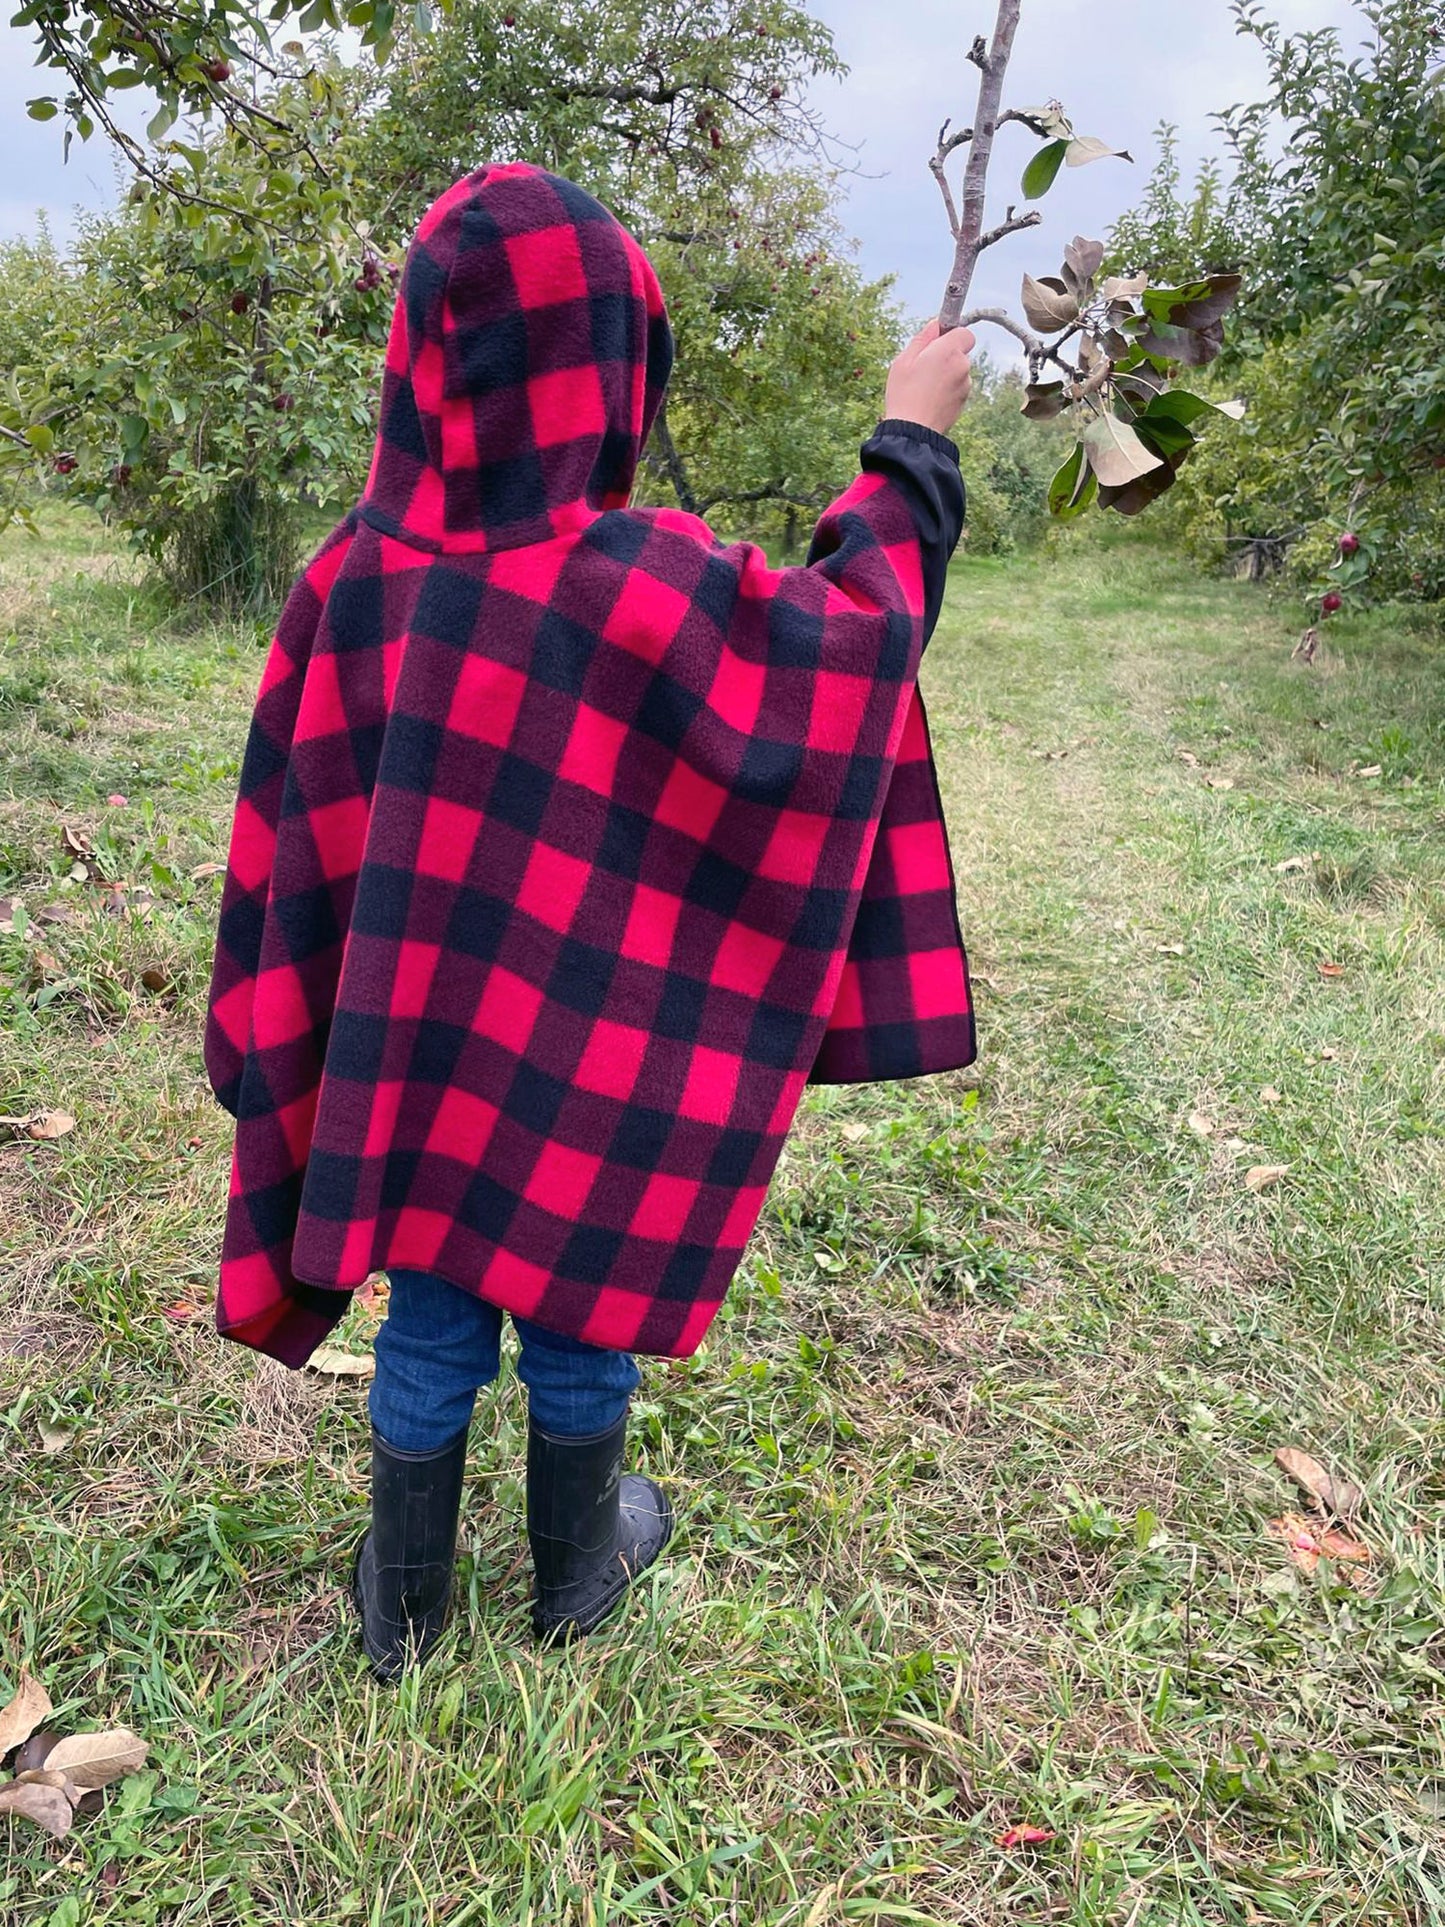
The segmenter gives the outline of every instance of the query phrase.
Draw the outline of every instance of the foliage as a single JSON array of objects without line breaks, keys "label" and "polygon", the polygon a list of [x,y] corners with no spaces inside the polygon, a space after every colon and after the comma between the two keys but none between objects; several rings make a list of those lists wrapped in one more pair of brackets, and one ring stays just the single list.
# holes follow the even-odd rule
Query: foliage
[{"label": "foliage", "polygon": [[1128,277],[1143,271],[1160,283],[1188,281],[1200,273],[1240,272],[1247,258],[1233,220],[1221,164],[1207,160],[1199,169],[1187,198],[1182,189],[1182,171],[1178,155],[1178,129],[1166,121],[1157,127],[1158,156],[1141,201],[1116,221],[1108,236],[1106,264],[1111,273]]},{"label": "foliage", "polygon": [[604,196],[653,250],[673,308],[681,347],[676,395],[651,478],[698,507],[736,503],[764,534],[781,526],[786,508],[822,504],[875,414],[878,384],[899,328],[884,285],[865,282],[843,245],[830,209],[835,171],[805,93],[811,78],[838,66],[827,32],[783,1],[710,0],[689,10],[649,16],[622,0],[518,0],[504,13],[488,0],[463,0],[432,34],[402,31],[391,63],[348,66],[316,46],[306,75],[261,89],[264,116],[165,136],[121,211],[89,224],[64,274],[78,286],[23,354],[21,389],[0,421],[24,435],[69,490],[109,509],[165,567],[178,588],[251,606],[272,602],[294,565],[300,510],[355,493],[365,471],[391,285],[407,234],[431,198],[481,158],[524,155],[569,173]]},{"label": "foliage", "polygon": [[[1232,409],[1203,395],[1168,388],[1179,368],[1202,369],[1217,358],[1223,345],[1223,321],[1241,289],[1239,275],[1199,273],[1196,261],[1177,286],[1154,286],[1148,273],[1104,274],[1104,244],[1076,236],[1057,276],[1023,278],[1022,299],[1026,328],[1002,309],[964,309],[981,253],[1043,219],[1036,210],[1019,215],[1011,204],[1002,223],[986,231],[987,191],[998,131],[1020,124],[1041,143],[1023,171],[1021,190],[1027,200],[1043,199],[1065,167],[1083,167],[1104,159],[1133,159],[1096,136],[1080,136],[1061,102],[1005,109],[1002,95],[1021,12],[1021,0],[999,0],[992,40],[977,36],[968,55],[980,75],[974,124],[951,135],[945,121],[931,164],[954,238],[954,257],[938,321],[943,329],[989,322],[1002,327],[1023,344],[1030,372],[1023,413],[1037,422],[1072,418],[1078,439],[1046,491],[1050,513],[1072,521],[1096,505],[1134,516],[1169,491],[1197,444],[1199,422]],[[968,152],[960,191],[956,200],[948,164],[960,147]],[[1177,185],[1177,174],[1160,189],[1160,205],[1168,204]]]},{"label": "foliage", "polygon": [[[1263,50],[1270,80],[1266,97],[1223,116],[1236,170],[1222,222],[1247,278],[1230,371],[1252,414],[1234,465],[1205,458],[1185,492],[1186,518],[1196,542],[1222,539],[1232,551],[1282,559],[1311,596],[1434,595],[1445,580],[1445,530],[1439,474],[1445,464],[1445,113],[1440,84],[1445,8],[1438,0],[1361,0],[1358,10],[1370,32],[1361,52],[1349,55],[1336,30],[1287,33],[1256,0],[1236,0],[1237,25]],[[1195,209],[1158,208],[1155,245],[1180,249]],[[1134,235],[1150,228],[1147,206],[1112,237],[1116,253],[1127,253]],[[1360,539],[1357,554],[1341,554],[1342,535]]]}]

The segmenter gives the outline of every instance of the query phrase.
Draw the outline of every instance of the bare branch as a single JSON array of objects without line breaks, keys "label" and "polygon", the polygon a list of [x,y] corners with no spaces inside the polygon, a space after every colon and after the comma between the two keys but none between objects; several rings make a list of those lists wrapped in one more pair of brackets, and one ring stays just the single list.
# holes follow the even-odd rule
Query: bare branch
[{"label": "bare branch", "polygon": [[960,214],[956,231],[954,264],[938,320],[944,332],[958,325],[971,284],[983,234],[988,173],[994,138],[1000,119],[1003,86],[1019,22],[1021,0],[1000,0],[991,50],[984,49],[982,39],[976,41],[969,57],[981,70],[977,112],[964,180]]},{"label": "bare branch", "polygon": [[1023,345],[1032,362],[1040,362],[1049,356],[1050,350],[1046,344],[1001,308],[980,308],[960,315],[953,326],[971,328],[981,323],[988,323],[999,327],[1009,333]]},{"label": "bare branch", "polygon": [[1004,222],[980,237],[977,250],[980,254],[1011,234],[1035,227],[1042,223],[1043,217],[1041,211],[1035,210],[1016,217],[1014,207],[1010,205]]}]

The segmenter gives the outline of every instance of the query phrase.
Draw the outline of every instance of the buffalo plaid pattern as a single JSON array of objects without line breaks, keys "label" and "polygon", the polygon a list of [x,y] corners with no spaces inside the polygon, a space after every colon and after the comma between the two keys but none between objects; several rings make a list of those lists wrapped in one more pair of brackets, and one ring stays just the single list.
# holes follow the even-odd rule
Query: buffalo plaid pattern
[{"label": "buffalo plaid pattern", "polygon": [[378,449],[365,497],[320,552],[288,602],[265,673],[244,762],[218,940],[207,1039],[211,1084],[238,1124],[217,1312],[220,1331],[295,1365],[304,1362],[373,1269],[425,1269],[553,1329],[599,1344],[684,1357],[699,1344],[737,1266],[806,1081],[910,1075],[969,1062],[974,1040],[948,853],[915,676],[963,510],[956,460],[929,431],[887,423],[864,449],[863,474],[821,520],[808,567],[775,571],[752,545],[723,546],[695,516],[626,508],[634,471],[668,376],[672,341],[652,268],[632,238],[587,194],[534,168],[498,166],[467,177],[430,211],[409,254],[388,352]]}]

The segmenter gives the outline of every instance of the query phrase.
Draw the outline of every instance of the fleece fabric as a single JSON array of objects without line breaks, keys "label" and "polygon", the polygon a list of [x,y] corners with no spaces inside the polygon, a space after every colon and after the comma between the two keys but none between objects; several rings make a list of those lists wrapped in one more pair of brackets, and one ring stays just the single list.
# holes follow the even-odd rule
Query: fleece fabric
[{"label": "fleece fabric", "polygon": [[885,422],[863,450],[861,474],[820,520],[807,566],[774,569],[755,545],[723,543],[694,515],[629,506],[634,474],[669,376],[673,343],[658,282],[641,247],[578,187],[529,166],[493,166],[467,176],[429,211],[408,254],[387,353],[378,442],[365,496],[324,545],[288,601],[264,675],[244,762],[221,915],[207,1037],[208,1074],[237,1127],[217,1315],[222,1334],[301,1365],[374,1270],[430,1272],[551,1330],[606,1346],[682,1357],[696,1348],[727,1291],[806,1083],[912,1076],[969,1062],[974,1036],[950,862],[916,676],[964,509],[955,449],[925,427]]}]

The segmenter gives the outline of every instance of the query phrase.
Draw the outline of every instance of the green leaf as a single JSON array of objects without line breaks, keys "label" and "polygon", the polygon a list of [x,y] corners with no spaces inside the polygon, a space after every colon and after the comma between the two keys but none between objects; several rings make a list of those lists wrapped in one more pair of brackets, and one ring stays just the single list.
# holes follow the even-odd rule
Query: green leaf
[{"label": "green leaf", "polygon": [[25,430],[28,442],[41,454],[48,455],[54,448],[54,433],[48,426],[42,423],[34,423]]},{"label": "green leaf", "polygon": [[42,97],[28,101],[27,112],[30,118],[40,122],[52,120],[59,111],[58,103],[52,98]]},{"label": "green leaf", "polygon": [[175,111],[171,106],[163,104],[147,124],[147,139],[153,144],[158,144],[165,136],[175,123],[177,116]]},{"label": "green leaf", "polygon": [[1030,383],[1025,390],[1025,402],[1021,411],[1026,418],[1036,421],[1045,421],[1057,418],[1065,409],[1064,382],[1058,381],[1049,383]]},{"label": "green leaf", "polygon": [[1074,449],[1051,481],[1048,493],[1048,506],[1051,514],[1062,520],[1073,519],[1090,505],[1097,491],[1097,479],[1090,466],[1084,446],[1080,442]]},{"label": "green leaf", "polygon": [[1042,199],[1053,185],[1062,167],[1069,145],[1068,141],[1060,139],[1051,142],[1039,150],[1025,169],[1022,179],[1022,192],[1028,200]]}]

